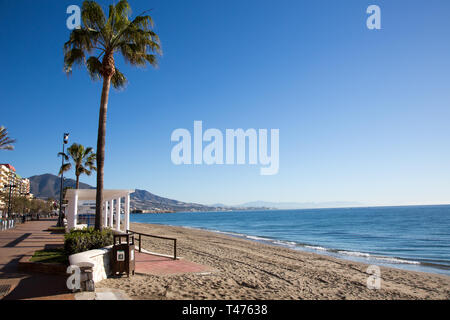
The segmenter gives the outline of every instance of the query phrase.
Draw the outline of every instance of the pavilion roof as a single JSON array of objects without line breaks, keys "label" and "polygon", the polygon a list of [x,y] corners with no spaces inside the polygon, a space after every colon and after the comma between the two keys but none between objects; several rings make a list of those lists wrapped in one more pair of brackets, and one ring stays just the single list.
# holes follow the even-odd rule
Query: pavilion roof
[{"label": "pavilion roof", "polygon": [[[65,200],[68,200],[74,197],[76,192],[78,195],[78,200],[96,200],[96,189],[70,189],[66,190]],[[105,190],[107,189],[103,190],[103,197],[105,201],[107,200],[125,197],[130,194],[136,191],[134,190],[121,189],[111,190]]]}]

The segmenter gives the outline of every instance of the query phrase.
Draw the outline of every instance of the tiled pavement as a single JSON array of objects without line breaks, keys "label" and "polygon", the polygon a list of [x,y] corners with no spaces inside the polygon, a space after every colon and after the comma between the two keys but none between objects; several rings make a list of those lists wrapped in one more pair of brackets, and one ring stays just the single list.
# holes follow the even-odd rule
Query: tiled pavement
[{"label": "tiled pavement", "polygon": [[204,272],[213,271],[213,269],[209,267],[182,259],[175,260],[171,258],[159,256],[136,252],[135,257],[135,272],[140,273],[156,275],[165,275],[187,273],[197,273]]},{"label": "tiled pavement", "polygon": [[56,219],[43,219],[39,221],[29,221],[24,224],[18,225],[16,228],[0,232],[0,290],[0,299],[34,299],[71,300],[75,298],[68,290],[66,286],[66,276],[41,274],[26,274],[18,271],[18,261],[25,256],[31,256],[37,250],[46,248],[59,247],[63,245],[63,234],[53,234],[45,230],[56,224]]},{"label": "tiled pavement", "polygon": [[[18,272],[18,261],[25,256],[31,256],[36,250],[40,250],[45,248],[60,247],[63,245],[63,234],[53,234],[45,230],[56,224],[56,220],[47,219],[38,221],[30,221],[20,225],[13,229],[0,232],[0,299],[9,300],[25,299],[42,300],[75,300],[75,295],[69,292],[66,286],[67,277],[63,275],[37,274],[39,273],[29,274]],[[140,273],[156,275],[166,275],[186,273],[197,273],[214,271],[212,268],[182,259],[174,260],[172,258],[136,252],[135,256],[136,260],[136,272]],[[102,292],[97,298],[106,294]],[[90,299],[87,295],[85,298]]]}]

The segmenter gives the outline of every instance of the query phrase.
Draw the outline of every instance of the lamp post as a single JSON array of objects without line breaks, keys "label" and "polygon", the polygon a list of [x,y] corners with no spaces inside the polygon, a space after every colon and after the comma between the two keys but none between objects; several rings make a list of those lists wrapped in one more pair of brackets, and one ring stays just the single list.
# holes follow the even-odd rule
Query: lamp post
[{"label": "lamp post", "polygon": [[4,186],[4,188],[8,188],[9,186],[9,191],[8,206],[8,210],[7,215],[8,213],[8,219],[11,215],[11,203],[12,189],[16,187],[17,186],[11,183],[9,184]]},{"label": "lamp post", "polygon": [[26,202],[25,202],[30,194],[29,192],[22,192],[19,194],[25,198],[24,201],[24,203],[22,213],[22,222],[25,223],[26,219],[25,211],[26,207]]},{"label": "lamp post", "polygon": [[[60,204],[59,211],[58,224],[56,224],[60,227],[63,226],[62,206],[63,194],[63,183],[64,185],[63,171],[61,170],[61,180],[60,185],[61,183],[60,194]],[[63,140],[63,150],[61,155],[62,157],[62,163],[61,168],[62,169],[64,165],[65,151],[65,146],[68,142],[69,137],[69,133],[64,133]]]}]

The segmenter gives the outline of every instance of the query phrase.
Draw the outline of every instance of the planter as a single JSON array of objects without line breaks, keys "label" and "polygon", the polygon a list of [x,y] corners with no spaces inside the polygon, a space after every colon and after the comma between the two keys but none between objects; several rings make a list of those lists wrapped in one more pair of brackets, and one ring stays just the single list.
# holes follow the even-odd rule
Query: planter
[{"label": "planter", "polygon": [[31,256],[24,256],[19,260],[18,265],[18,270],[23,272],[30,273],[36,273],[57,274],[66,275],[66,270],[68,266],[67,264],[57,263],[51,263],[33,262],[29,260],[33,257]]}]

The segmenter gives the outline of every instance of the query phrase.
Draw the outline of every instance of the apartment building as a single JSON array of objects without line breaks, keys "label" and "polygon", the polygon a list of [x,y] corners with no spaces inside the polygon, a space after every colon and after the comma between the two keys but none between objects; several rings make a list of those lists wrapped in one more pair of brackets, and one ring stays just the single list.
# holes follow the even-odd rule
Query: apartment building
[{"label": "apartment building", "polygon": [[[29,179],[23,178],[16,173],[16,169],[10,164],[0,164],[0,192],[6,193],[10,193],[10,186],[14,186],[11,189],[11,196],[22,196],[26,195],[26,196],[31,198],[32,196],[30,193],[30,183]],[[0,198],[0,211],[5,208],[5,206],[8,204]]]}]

